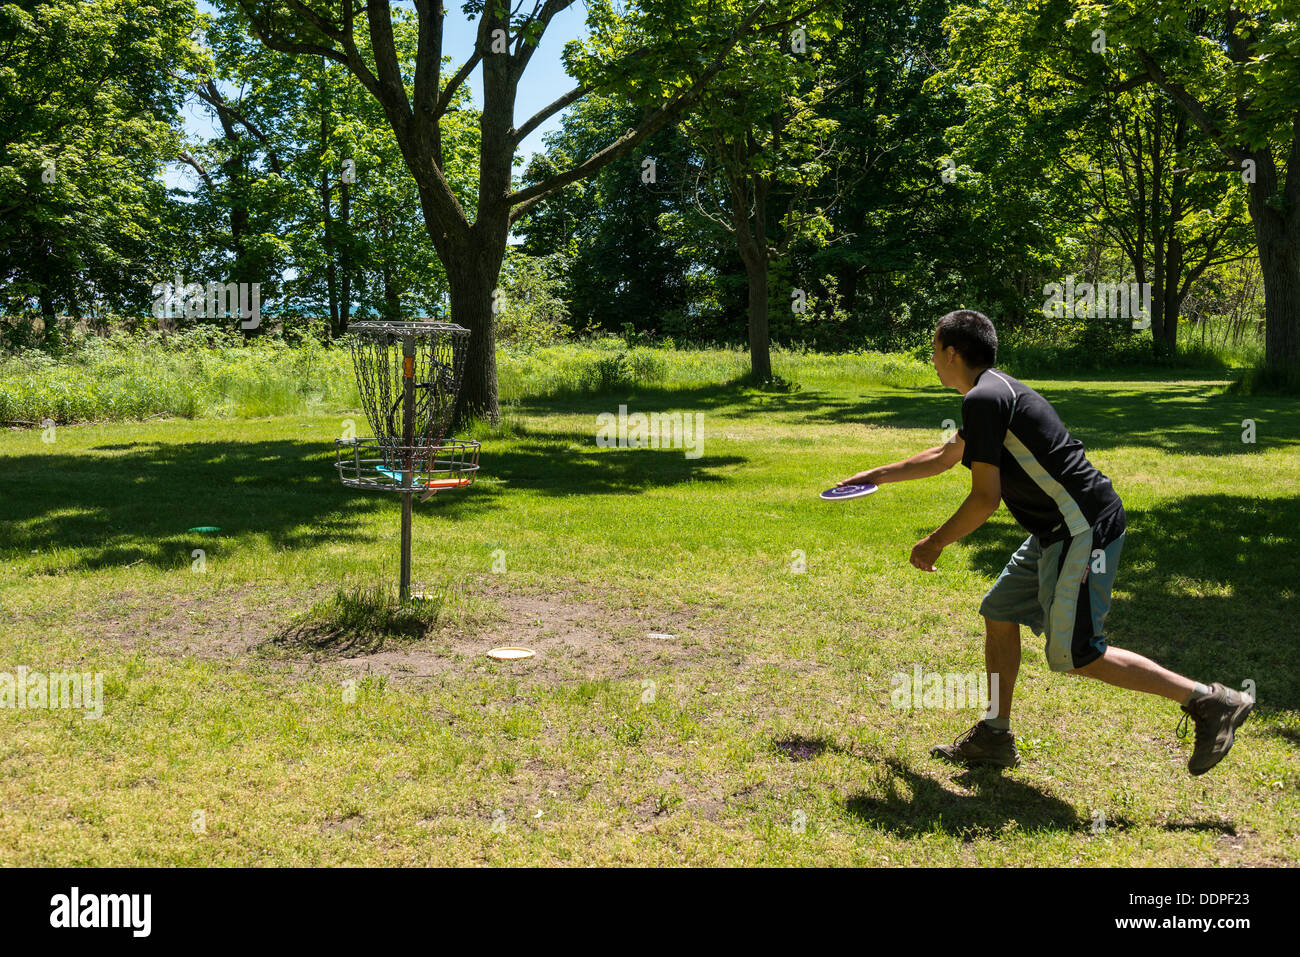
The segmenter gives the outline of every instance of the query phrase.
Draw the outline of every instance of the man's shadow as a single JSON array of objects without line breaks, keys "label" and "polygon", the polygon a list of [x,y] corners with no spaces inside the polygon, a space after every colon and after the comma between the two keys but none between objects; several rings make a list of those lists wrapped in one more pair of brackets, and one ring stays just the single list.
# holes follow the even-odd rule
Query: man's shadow
[{"label": "man's shadow", "polygon": [[[1004,834],[1008,822],[1016,821],[1016,831],[1077,831],[1087,826],[1070,804],[995,768],[959,769],[949,764],[940,765],[944,771],[957,772],[953,780],[976,793],[955,795],[939,782],[914,771],[895,758],[877,757],[871,762],[881,770],[882,783],[871,791],[852,795],[846,801],[846,811],[864,821],[904,838],[939,832],[968,841]],[[1110,821],[1111,827],[1126,827],[1128,822]]]}]

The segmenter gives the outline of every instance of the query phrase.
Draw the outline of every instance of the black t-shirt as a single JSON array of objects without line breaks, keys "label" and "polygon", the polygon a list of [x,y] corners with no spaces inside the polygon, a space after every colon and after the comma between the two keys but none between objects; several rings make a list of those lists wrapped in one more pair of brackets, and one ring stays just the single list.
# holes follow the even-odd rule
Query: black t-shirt
[{"label": "black t-shirt", "polygon": [[1002,499],[1015,519],[1044,544],[1078,535],[1123,507],[1108,478],[1088,462],[1082,443],[1071,437],[1052,406],[1039,393],[999,370],[987,369],[978,376],[974,387],[963,397],[960,435],[965,441],[962,464],[968,468],[976,461],[998,466],[1001,473]]}]

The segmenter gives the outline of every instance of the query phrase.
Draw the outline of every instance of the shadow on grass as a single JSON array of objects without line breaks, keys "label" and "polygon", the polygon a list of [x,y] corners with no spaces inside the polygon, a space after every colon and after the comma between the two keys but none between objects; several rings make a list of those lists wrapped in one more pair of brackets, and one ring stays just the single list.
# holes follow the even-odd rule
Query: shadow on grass
[{"label": "shadow on grass", "polygon": [[808,737],[796,735],[773,741],[772,743],[775,750],[796,762],[812,760],[828,749],[837,750],[831,741],[824,737]]},{"label": "shadow on grass", "polygon": [[[309,549],[330,543],[371,543],[373,536],[361,523],[378,512],[387,512],[396,531],[400,513],[400,495],[351,490],[338,483],[332,446],[318,442],[256,441],[249,442],[135,443],[110,455],[48,453],[7,457],[0,479],[0,556],[29,555],[32,551],[67,550],[73,568],[92,569],[142,562],[160,568],[188,567],[192,548],[204,548],[208,559],[219,556],[224,545],[261,538],[277,550]],[[713,470],[746,461],[736,455],[687,459],[681,450],[640,449],[634,455],[593,448],[591,435],[550,434],[500,449],[487,446],[481,458],[483,480],[453,496],[441,495],[415,508],[418,516],[464,519],[488,512],[506,489],[525,489],[553,496],[634,495],[654,488],[725,480]],[[221,532],[204,536],[187,530],[199,526],[217,526]],[[585,440],[589,448],[573,451],[569,446]]]},{"label": "shadow on grass", "polygon": [[1236,836],[1238,832],[1234,823],[1223,821],[1191,821],[1189,822],[1168,822],[1163,825],[1163,830],[1177,832],[1214,833],[1219,835]]},{"label": "shadow on grass", "polygon": [[1283,726],[1275,726],[1269,730],[1273,736],[1278,737],[1286,741],[1293,746],[1300,747],[1300,731],[1294,728]]},{"label": "shadow on grass", "polygon": [[432,626],[416,622],[382,631],[363,629],[329,621],[312,621],[289,626],[274,636],[268,643],[270,647],[295,654],[306,654],[315,659],[358,656],[378,653],[390,642],[415,641],[423,638],[431,631]]},{"label": "shadow on grass", "polygon": [[[872,792],[850,795],[845,804],[847,812],[867,823],[908,839],[937,832],[966,841],[1004,836],[1011,825],[1019,833],[1042,831],[1087,831],[1097,826],[1091,818],[1081,817],[1072,805],[1040,790],[1014,774],[990,766],[960,770],[935,758],[934,765],[944,771],[959,771],[951,780],[974,793],[958,794],[945,787],[942,782],[913,770],[897,759],[874,753],[867,756],[871,764],[885,771],[883,783]],[[1232,821],[1216,820],[1173,821],[1158,825],[1162,830],[1174,832],[1199,832],[1234,836],[1238,830]],[[1105,818],[1105,831],[1127,831],[1137,824],[1123,815]]]},{"label": "shadow on grass", "polygon": [[415,629],[403,635],[394,635],[353,630],[340,626],[320,621],[291,626],[278,634],[269,643],[271,647],[296,654],[306,654],[316,659],[374,654],[380,651],[391,638],[418,639],[425,634],[425,629]]},{"label": "shadow on grass", "polygon": [[272,640],[272,646],[309,653],[316,657],[368,654],[380,651],[389,640],[401,641],[423,638],[437,625],[451,596],[446,590],[413,598],[403,606],[397,592],[385,586],[353,586],[340,589],[331,597],[313,607],[308,613],[285,629]]},{"label": "shadow on grass", "polygon": [[848,797],[845,810],[866,822],[907,838],[938,832],[968,841],[1002,835],[1011,820],[1021,832],[1046,830],[1075,831],[1085,826],[1071,805],[1014,777],[989,768],[967,770],[955,779],[976,794],[955,794],[939,782],[912,770],[894,758],[878,758],[873,762],[889,771],[885,797],[864,793]]},{"label": "shadow on grass", "polygon": [[[848,797],[845,809],[860,820],[907,839],[938,832],[967,841],[1004,836],[1012,823],[1018,833],[1042,831],[1087,831],[1097,826],[1091,818],[1081,818],[1073,806],[1008,773],[990,767],[965,770],[952,779],[975,794],[960,794],[948,790],[942,783],[916,772],[892,757],[872,761],[889,772],[884,795],[862,793]],[[1235,823],[1222,820],[1172,821],[1157,826],[1166,831],[1208,833],[1233,836],[1238,832]],[[1123,815],[1105,818],[1104,829],[1109,832],[1132,830],[1137,823]]]}]

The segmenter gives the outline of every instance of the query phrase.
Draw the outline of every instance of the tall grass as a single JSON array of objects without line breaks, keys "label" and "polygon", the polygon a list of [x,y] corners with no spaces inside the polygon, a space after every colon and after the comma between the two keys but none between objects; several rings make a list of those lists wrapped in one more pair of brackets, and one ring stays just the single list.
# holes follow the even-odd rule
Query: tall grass
[{"label": "tall grass", "polygon": [[340,588],[331,596],[315,605],[277,636],[277,644],[309,647],[318,651],[344,652],[359,648],[374,651],[389,640],[421,637],[438,623],[448,601],[448,592],[444,590],[416,597],[406,604],[402,604],[396,591],[384,586],[350,586]]},{"label": "tall grass", "polygon": [[[627,347],[622,339],[612,337],[579,344],[558,345],[517,353],[503,350],[498,363],[499,388],[504,400],[618,393],[641,388],[682,389],[745,381],[752,367],[747,349],[737,347],[677,349],[643,346]],[[773,373],[793,383],[820,378],[850,378],[866,383],[906,389],[933,383],[934,374],[928,363],[906,353],[893,354],[866,352],[825,355],[805,349],[776,348],[772,352]]]},{"label": "tall grass", "polygon": [[87,337],[57,361],[37,351],[0,358],[0,422],[38,423],[47,417],[59,423],[93,420],[142,419],[158,415],[186,417],[224,416],[253,417],[301,413],[317,408],[356,408],[357,399],[351,360],[346,348],[328,348],[310,339],[294,345],[271,339],[244,344],[235,339],[208,334],[132,336],[121,334],[105,338]]},{"label": "tall grass", "polygon": [[[96,420],[138,420],[155,416],[252,418],[360,408],[349,350],[341,345],[327,346],[309,338],[295,344],[269,338],[246,344],[233,336],[196,331],[162,338],[156,334],[82,339],[59,361],[35,351],[0,358],[0,423],[38,424],[47,417],[59,423]],[[672,348],[630,343],[624,338],[612,337],[540,347],[501,346],[497,376],[503,402],[633,392],[639,389],[687,389],[746,381],[751,366],[747,350],[739,347]],[[860,352],[826,355],[799,348],[773,348],[773,369],[777,376],[794,386],[846,379],[868,385],[910,388],[935,384],[927,349],[898,353]],[[1019,342],[1009,338],[999,363],[1016,374],[1038,374],[1150,364],[1150,345],[1134,336],[1123,355],[1080,357],[1077,348],[1042,342]],[[1225,370],[1247,368],[1259,359],[1255,344],[1238,343],[1225,353],[1188,335],[1177,366]]]}]

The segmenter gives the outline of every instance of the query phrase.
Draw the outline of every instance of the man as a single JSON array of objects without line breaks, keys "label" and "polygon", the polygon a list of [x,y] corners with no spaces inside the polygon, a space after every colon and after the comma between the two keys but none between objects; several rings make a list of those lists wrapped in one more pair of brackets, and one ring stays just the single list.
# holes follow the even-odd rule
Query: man
[{"label": "man", "polygon": [[971,471],[972,490],[953,517],[911,549],[911,564],[931,573],[943,549],[981,526],[1002,502],[1029,534],[984,598],[979,610],[986,623],[985,657],[990,686],[998,689],[995,711],[952,744],[935,747],[930,754],[960,763],[1016,767],[1020,762],[1010,724],[1011,704],[1021,659],[1020,624],[1046,636],[1046,655],[1052,671],[1084,675],[1127,689],[1160,695],[1179,703],[1185,715],[1195,723],[1195,745],[1187,768],[1195,776],[1210,770],[1232,747],[1236,728],[1245,721],[1255,703],[1251,696],[1216,683],[1206,686],[1172,672],[1134,652],[1108,646],[1102,631],[1126,529],[1124,508],[1109,479],[1088,462],[1082,443],[1070,436],[1051,405],[1035,391],[993,367],[998,343],[992,321],[976,311],[960,310],[942,317],[933,336],[933,362],[941,383],[962,393],[962,427],[953,440],[904,460],[860,473],[840,484],[885,483],[933,476],[960,462]]}]

